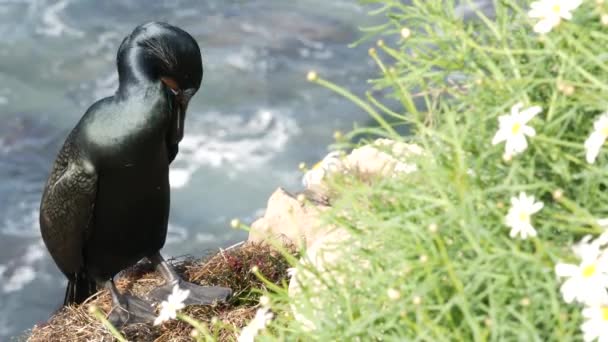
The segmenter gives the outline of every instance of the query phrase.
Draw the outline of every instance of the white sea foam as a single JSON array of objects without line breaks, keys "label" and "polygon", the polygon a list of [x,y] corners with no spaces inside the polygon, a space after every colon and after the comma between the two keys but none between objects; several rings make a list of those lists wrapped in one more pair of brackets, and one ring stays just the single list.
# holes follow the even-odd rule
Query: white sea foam
[{"label": "white sea foam", "polygon": [[230,53],[226,56],[224,60],[226,64],[232,67],[240,70],[249,71],[253,71],[259,68],[259,69],[264,70],[266,65],[258,57],[255,50],[250,47],[242,47],[240,51],[236,53]]},{"label": "white sea foam", "polygon": [[283,151],[289,139],[300,131],[294,119],[275,110],[258,110],[251,118],[244,118],[240,115],[230,115],[218,113],[209,113],[199,117],[199,121],[190,126],[189,130],[197,133],[185,136],[180,144],[180,152],[170,173],[171,187],[178,188],[187,185],[191,177],[202,166],[217,168],[226,167],[234,171],[252,170],[265,164],[277,154]]},{"label": "white sea foam", "polygon": [[64,9],[69,5],[70,1],[64,0],[56,2],[56,3],[45,7],[43,11],[41,20],[43,25],[36,28],[37,33],[49,36],[58,37],[64,35],[68,35],[76,37],[82,37],[85,32],[70,27],[63,22],[61,18],[61,15]]},{"label": "white sea foam", "polygon": [[96,80],[93,93],[93,99],[100,99],[105,97],[110,96],[115,92],[118,87],[118,75],[115,71],[106,76]]},{"label": "white sea foam", "polygon": [[18,291],[37,278],[38,269],[40,269],[40,261],[45,258],[45,248],[41,239],[38,239],[35,243],[28,245],[23,253],[15,256],[10,259],[4,264],[0,265],[0,279],[2,284],[1,291],[7,293]]},{"label": "white sea foam", "polygon": [[39,260],[43,259],[45,256],[44,245],[41,239],[37,244],[33,244],[28,246],[26,250],[26,253],[22,256],[21,260],[26,264],[32,264]]},{"label": "white sea foam", "polygon": [[195,237],[197,243],[206,243],[213,242],[217,240],[217,238],[215,235],[207,233],[197,233]]},{"label": "white sea foam", "polygon": [[197,167],[193,165],[189,165],[188,167],[178,168],[172,168],[170,171],[169,179],[171,187],[176,188],[180,188],[185,186],[190,180],[192,175],[196,170]]},{"label": "white sea foam", "polygon": [[166,240],[166,244],[172,244],[179,243],[185,241],[188,237],[188,232],[187,228],[173,224],[169,223],[168,230]]},{"label": "white sea foam", "polygon": [[5,218],[4,222],[0,222],[0,233],[12,236],[23,237],[37,237],[40,235],[38,227],[39,227],[38,222],[39,212],[38,203],[33,200],[23,200],[10,206],[6,212],[10,212],[12,214]]},{"label": "white sea foam", "polygon": [[12,274],[7,280],[3,282],[2,288],[4,293],[9,293],[17,291],[21,289],[26,285],[33,281],[36,277],[36,271],[32,266],[27,265],[16,268]]},{"label": "white sea foam", "polygon": [[37,208],[26,211],[19,211],[13,212],[14,217],[10,217],[5,220],[1,226],[0,233],[13,236],[22,237],[36,237],[40,235],[38,227],[38,222],[39,212]]}]

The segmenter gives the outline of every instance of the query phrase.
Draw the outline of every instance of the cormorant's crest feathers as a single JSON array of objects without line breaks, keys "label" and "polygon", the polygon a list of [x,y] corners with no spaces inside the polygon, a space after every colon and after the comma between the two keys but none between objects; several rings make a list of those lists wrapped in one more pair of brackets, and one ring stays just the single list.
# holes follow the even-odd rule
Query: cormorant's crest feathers
[{"label": "cormorant's crest feathers", "polygon": [[117,66],[119,74],[119,81],[121,85],[144,79],[156,80],[164,76],[174,79],[184,89],[192,88],[199,89],[203,73],[200,50],[195,39],[185,31],[177,27],[161,22],[151,22],[136,27],[133,32],[124,39],[118,51],[117,58]]},{"label": "cormorant's crest feathers", "polygon": [[163,62],[167,69],[172,70],[177,67],[177,59],[172,50],[160,39],[153,37],[138,42],[138,45],[144,48],[158,59]]}]

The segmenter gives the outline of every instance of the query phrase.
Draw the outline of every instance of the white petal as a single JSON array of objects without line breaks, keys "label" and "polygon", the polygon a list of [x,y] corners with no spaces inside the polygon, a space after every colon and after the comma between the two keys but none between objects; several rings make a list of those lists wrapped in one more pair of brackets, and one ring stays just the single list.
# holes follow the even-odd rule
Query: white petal
[{"label": "white petal", "polygon": [[534,228],[531,224],[527,223],[525,224],[523,224],[522,231],[522,239],[526,239],[529,237],[535,237],[537,234],[536,230]]},{"label": "white petal", "polygon": [[581,330],[584,332],[583,339],[586,342],[590,342],[595,340],[598,336],[598,329],[596,324],[592,321],[587,321],[581,325]]},{"label": "white petal", "polygon": [[592,147],[588,147],[586,153],[586,160],[589,164],[593,164],[595,161],[598,155],[599,155],[600,149],[598,146],[594,146]]},{"label": "white petal", "polygon": [[522,191],[520,191],[519,195],[518,193],[518,198],[520,203],[524,203],[526,202],[528,197],[526,193]]},{"label": "white petal", "polygon": [[[517,207],[519,204],[519,199],[516,197],[511,197],[511,201],[510,199],[511,205],[513,207]],[[521,194],[520,192],[519,196],[521,197],[522,192]]]},{"label": "white petal", "polygon": [[586,140],[584,144],[586,151],[586,159],[588,163],[593,163],[597,157],[605,141],[606,137],[598,131],[593,131],[590,135]]},{"label": "white petal", "polygon": [[606,139],[606,137],[598,131],[597,130],[593,132],[589,135],[589,136],[585,141],[584,145],[586,148],[589,147],[595,147],[603,145]]},{"label": "white petal", "polygon": [[537,202],[532,205],[532,208],[530,212],[531,214],[535,213],[539,211],[543,208],[544,204],[541,202]]},{"label": "white petal", "polygon": [[519,102],[512,106],[511,111],[511,116],[515,117],[516,116],[521,112],[519,111],[523,108],[524,104],[521,102]]},{"label": "white petal", "polygon": [[566,1],[566,8],[570,11],[571,11],[577,8],[582,4],[582,0],[568,0],[570,1]]},{"label": "white petal", "polygon": [[531,107],[526,109],[520,113],[520,115],[524,123],[526,123],[532,119],[535,116],[542,112],[542,107],[538,106],[533,106]]},{"label": "white petal", "polygon": [[560,290],[563,298],[566,303],[572,303],[576,297],[577,283],[574,279],[569,279],[561,286]]},{"label": "white petal", "polygon": [[535,136],[536,132],[534,128],[526,125],[521,128],[522,129],[522,133],[528,136],[532,136],[531,137]]},{"label": "white petal", "polygon": [[510,137],[507,141],[505,149],[505,152],[508,153],[515,155],[515,154],[519,154],[525,151],[526,150],[528,145],[526,140],[524,136],[522,135],[518,135],[516,136]]},{"label": "white petal", "polygon": [[492,140],[492,145],[495,145],[506,140],[508,136],[507,134],[508,133],[503,130],[498,130]]},{"label": "white petal", "polygon": [[555,271],[558,276],[563,277],[571,277],[579,273],[579,267],[575,265],[571,264],[559,263],[555,266]]},{"label": "white petal", "polygon": [[596,315],[598,308],[594,306],[588,306],[590,307],[585,307],[582,311],[583,318],[584,317],[588,319],[591,318]]},{"label": "white petal", "polygon": [[[528,13],[528,16],[532,18],[539,18],[544,16],[544,13],[540,11],[537,9],[532,8]],[[530,6],[533,7],[539,4],[534,3]]]},{"label": "white petal", "polygon": [[524,192],[520,192],[519,195],[519,206],[525,208],[531,206],[534,200],[534,197],[530,196],[530,197]]},{"label": "white petal", "polygon": [[594,125],[593,126],[596,131],[601,131],[603,127],[607,125],[608,121],[608,112],[606,113],[604,113],[601,115],[594,121]]},{"label": "white petal", "polygon": [[569,12],[563,12],[559,14],[562,19],[568,20],[572,19],[572,14]]},{"label": "white petal", "polygon": [[158,317],[155,319],[154,324],[154,325],[158,325],[170,319],[168,317],[164,311],[161,311]]},{"label": "white petal", "polygon": [[182,290],[180,289],[177,296],[177,302],[178,302],[182,305],[183,305],[182,302],[189,296],[190,292],[190,290]]},{"label": "white petal", "polygon": [[499,125],[499,127],[503,128],[506,127],[511,127],[513,123],[514,119],[514,116],[510,115],[502,115],[498,117]]},{"label": "white petal", "polygon": [[547,18],[544,18],[539,21],[533,28],[534,32],[541,34],[545,34],[550,32],[553,28],[559,24],[559,21],[551,20]]}]

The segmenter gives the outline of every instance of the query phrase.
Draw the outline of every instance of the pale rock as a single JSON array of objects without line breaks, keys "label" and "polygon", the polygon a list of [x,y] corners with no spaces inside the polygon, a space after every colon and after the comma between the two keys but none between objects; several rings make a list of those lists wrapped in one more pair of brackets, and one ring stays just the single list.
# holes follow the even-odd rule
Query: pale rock
[{"label": "pale rock", "polygon": [[355,173],[364,176],[382,176],[386,177],[401,173],[407,174],[416,171],[417,167],[415,164],[402,162],[400,159],[404,159],[413,155],[421,155],[423,152],[419,146],[414,144],[409,144],[388,139],[377,139],[373,144],[369,144],[353,150],[344,160],[344,164],[350,173]]},{"label": "pale rock", "polygon": [[315,205],[314,202],[309,202],[301,203],[292,195],[279,187],[269,198],[266,211],[263,217],[255,221],[251,226],[248,240],[251,242],[263,242],[278,241],[298,245],[303,244],[309,247],[317,239],[318,235],[323,233],[319,228],[320,225],[319,214],[330,207],[320,204]]},{"label": "pale rock", "polygon": [[319,162],[313,166],[310,170],[305,173],[302,179],[302,183],[305,188],[313,192],[327,196],[329,195],[329,188],[325,182],[327,178],[335,174],[345,172],[345,168],[342,161],[342,154],[338,151],[333,151],[328,154]]}]

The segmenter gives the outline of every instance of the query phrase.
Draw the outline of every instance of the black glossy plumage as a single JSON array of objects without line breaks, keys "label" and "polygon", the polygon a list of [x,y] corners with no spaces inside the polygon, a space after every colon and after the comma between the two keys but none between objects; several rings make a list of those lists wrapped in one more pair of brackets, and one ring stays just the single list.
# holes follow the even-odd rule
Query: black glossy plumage
[{"label": "black glossy plumage", "polygon": [[120,271],[134,264],[143,258],[155,255],[164,246],[169,215],[170,190],[168,177],[169,165],[176,155],[183,135],[184,120],[188,102],[199,88],[203,74],[200,50],[195,40],[187,32],[167,24],[154,22],[138,26],[122,43],[118,51],[117,64],[119,75],[119,88],[114,96],[101,99],[90,107],[67,138],[56,159],[42,197],[40,215],[40,222],[42,237],[55,262],[69,280],[65,303],[79,303],[95,291],[95,285],[109,280]]}]

